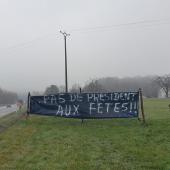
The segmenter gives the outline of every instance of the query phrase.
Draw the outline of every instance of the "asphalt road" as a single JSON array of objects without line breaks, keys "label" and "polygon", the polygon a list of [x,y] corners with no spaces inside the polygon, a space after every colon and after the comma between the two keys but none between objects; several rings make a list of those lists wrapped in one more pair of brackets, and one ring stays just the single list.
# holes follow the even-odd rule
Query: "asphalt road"
[{"label": "asphalt road", "polygon": [[14,112],[18,110],[17,105],[10,105],[12,106],[7,108],[8,107],[4,106],[0,107],[0,117],[4,116],[10,113]]}]

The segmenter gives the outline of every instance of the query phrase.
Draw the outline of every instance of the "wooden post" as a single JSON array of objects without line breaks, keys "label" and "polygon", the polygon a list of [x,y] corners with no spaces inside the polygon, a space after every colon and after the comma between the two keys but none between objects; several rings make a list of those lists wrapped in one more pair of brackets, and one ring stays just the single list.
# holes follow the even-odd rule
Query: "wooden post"
[{"label": "wooden post", "polygon": [[30,110],[30,96],[31,96],[29,91],[27,99],[27,113],[26,118],[30,117],[29,116]]},{"label": "wooden post", "polygon": [[[81,118],[81,124],[83,124],[84,120],[85,119]],[[82,89],[80,87],[79,91],[80,90],[79,92],[82,93]]]},{"label": "wooden post", "polygon": [[142,91],[140,87],[139,91],[140,103],[141,107],[141,111],[142,115],[143,123],[145,123],[145,118],[144,109],[143,100]]}]

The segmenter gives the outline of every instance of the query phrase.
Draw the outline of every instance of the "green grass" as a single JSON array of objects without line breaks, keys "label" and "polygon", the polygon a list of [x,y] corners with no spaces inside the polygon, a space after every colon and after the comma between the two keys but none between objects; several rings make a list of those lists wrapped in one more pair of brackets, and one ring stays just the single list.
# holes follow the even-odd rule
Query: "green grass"
[{"label": "green grass", "polygon": [[119,119],[97,120],[87,120],[81,125],[81,120],[75,119],[69,119],[52,117],[38,116],[31,116],[28,120],[24,119],[21,119],[8,129],[4,130],[0,133],[0,169],[36,169],[75,170],[113,170],[146,170],[166,170],[170,169],[170,111],[168,107],[170,103],[170,99],[146,99],[144,103],[146,115],[146,125],[144,125],[136,119]]},{"label": "green grass", "polygon": [[20,118],[23,117],[23,113],[27,112],[26,111],[26,110],[25,108],[21,108],[23,109],[19,110],[16,112],[11,113],[6,115],[2,117],[0,117],[0,132],[4,131],[5,130],[13,125],[18,121],[19,121]]}]

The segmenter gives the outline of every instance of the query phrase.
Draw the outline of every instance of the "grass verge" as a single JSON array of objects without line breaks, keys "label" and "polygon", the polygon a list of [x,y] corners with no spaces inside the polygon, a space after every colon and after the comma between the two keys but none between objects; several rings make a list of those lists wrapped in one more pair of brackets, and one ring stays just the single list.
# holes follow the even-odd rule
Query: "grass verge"
[{"label": "grass verge", "polygon": [[147,125],[144,125],[136,119],[117,119],[95,120],[87,120],[81,125],[81,120],[73,119],[68,119],[52,117],[38,116],[31,115],[29,119],[22,119],[14,125],[1,133],[0,134],[0,169],[40,169],[44,170],[48,169],[61,170],[146,170],[166,170],[170,169],[170,112],[168,106],[170,99],[164,99],[160,100],[156,99],[148,99],[144,101]]},{"label": "grass verge", "polygon": [[26,108],[25,110],[24,108],[16,112],[13,112],[4,116],[0,118],[0,132],[1,132],[13,125],[25,115],[22,114],[26,112]]}]

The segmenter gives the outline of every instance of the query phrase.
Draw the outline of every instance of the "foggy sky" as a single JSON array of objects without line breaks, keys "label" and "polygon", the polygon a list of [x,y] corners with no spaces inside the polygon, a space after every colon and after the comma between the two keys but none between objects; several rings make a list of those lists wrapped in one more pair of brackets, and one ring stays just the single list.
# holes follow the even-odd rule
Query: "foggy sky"
[{"label": "foggy sky", "polygon": [[[170,73],[170,4],[170,0],[77,0],[0,0],[0,87],[5,89],[17,91],[21,92],[26,91],[42,91],[50,84],[64,85],[65,80],[64,75],[64,42],[63,37],[58,30],[64,30],[71,34],[67,40],[68,62],[68,78],[69,88],[73,84],[77,83],[82,85],[89,79],[105,77],[115,77],[155,75],[161,75]],[[140,24],[139,21],[153,21],[160,20],[160,22],[153,22]],[[135,22],[139,23],[132,25],[118,25],[123,24],[133,23]]]}]

